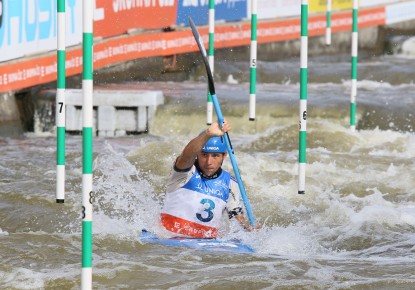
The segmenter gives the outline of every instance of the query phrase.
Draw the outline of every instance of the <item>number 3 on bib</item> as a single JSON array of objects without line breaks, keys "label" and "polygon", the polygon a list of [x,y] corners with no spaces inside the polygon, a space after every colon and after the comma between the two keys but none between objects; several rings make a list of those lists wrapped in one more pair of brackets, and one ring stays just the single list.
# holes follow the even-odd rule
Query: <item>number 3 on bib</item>
[{"label": "number 3 on bib", "polygon": [[207,212],[208,216],[206,218],[202,217],[202,214],[198,213],[196,215],[197,219],[203,222],[208,222],[212,220],[213,218],[213,214],[212,210],[215,208],[215,204],[212,200],[208,199],[202,199],[200,203],[204,205],[205,207],[204,211]]}]

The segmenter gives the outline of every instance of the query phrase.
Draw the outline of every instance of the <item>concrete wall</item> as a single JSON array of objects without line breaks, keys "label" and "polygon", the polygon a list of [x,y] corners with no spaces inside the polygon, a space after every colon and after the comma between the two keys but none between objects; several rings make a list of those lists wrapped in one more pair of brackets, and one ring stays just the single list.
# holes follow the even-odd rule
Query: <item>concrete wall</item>
[{"label": "concrete wall", "polygon": [[11,93],[0,94],[0,136],[9,136],[18,135],[23,132],[23,124],[21,118],[21,114],[19,110],[17,101],[14,93],[10,92]]}]

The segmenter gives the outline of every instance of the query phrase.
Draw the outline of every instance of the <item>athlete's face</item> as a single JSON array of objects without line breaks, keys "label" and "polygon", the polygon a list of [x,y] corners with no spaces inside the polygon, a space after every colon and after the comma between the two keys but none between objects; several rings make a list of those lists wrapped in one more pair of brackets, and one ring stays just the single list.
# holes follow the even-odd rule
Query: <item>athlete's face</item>
[{"label": "athlete's face", "polygon": [[202,170],[204,174],[208,176],[212,176],[221,166],[226,156],[226,153],[211,153],[201,152],[197,154],[198,158],[198,161],[200,169]]}]

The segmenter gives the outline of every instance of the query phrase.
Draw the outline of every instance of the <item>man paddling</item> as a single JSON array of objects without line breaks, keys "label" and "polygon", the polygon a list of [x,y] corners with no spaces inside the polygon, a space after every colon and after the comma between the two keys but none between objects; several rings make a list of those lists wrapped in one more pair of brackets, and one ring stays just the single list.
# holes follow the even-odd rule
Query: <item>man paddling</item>
[{"label": "man paddling", "polygon": [[178,234],[200,238],[216,238],[223,214],[227,212],[229,218],[235,218],[247,231],[254,228],[246,223],[240,202],[240,193],[238,185],[233,176],[221,167],[223,162],[227,155],[226,147],[223,135],[231,129],[229,123],[225,120],[221,129],[217,121],[189,142],[175,162],[167,185],[166,196],[161,216],[162,225],[169,231]]}]

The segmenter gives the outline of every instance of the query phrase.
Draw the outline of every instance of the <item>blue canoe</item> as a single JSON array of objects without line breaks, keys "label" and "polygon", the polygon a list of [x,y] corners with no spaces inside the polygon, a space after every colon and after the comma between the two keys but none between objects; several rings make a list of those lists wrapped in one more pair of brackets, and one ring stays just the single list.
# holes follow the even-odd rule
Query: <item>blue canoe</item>
[{"label": "blue canoe", "polygon": [[140,238],[141,242],[146,243],[155,243],[162,244],[168,246],[190,247],[202,250],[215,251],[225,251],[237,253],[252,253],[255,251],[250,247],[237,241],[226,241],[214,239],[190,238],[183,237],[163,238],[159,238],[154,234],[146,230],[142,230]]}]

